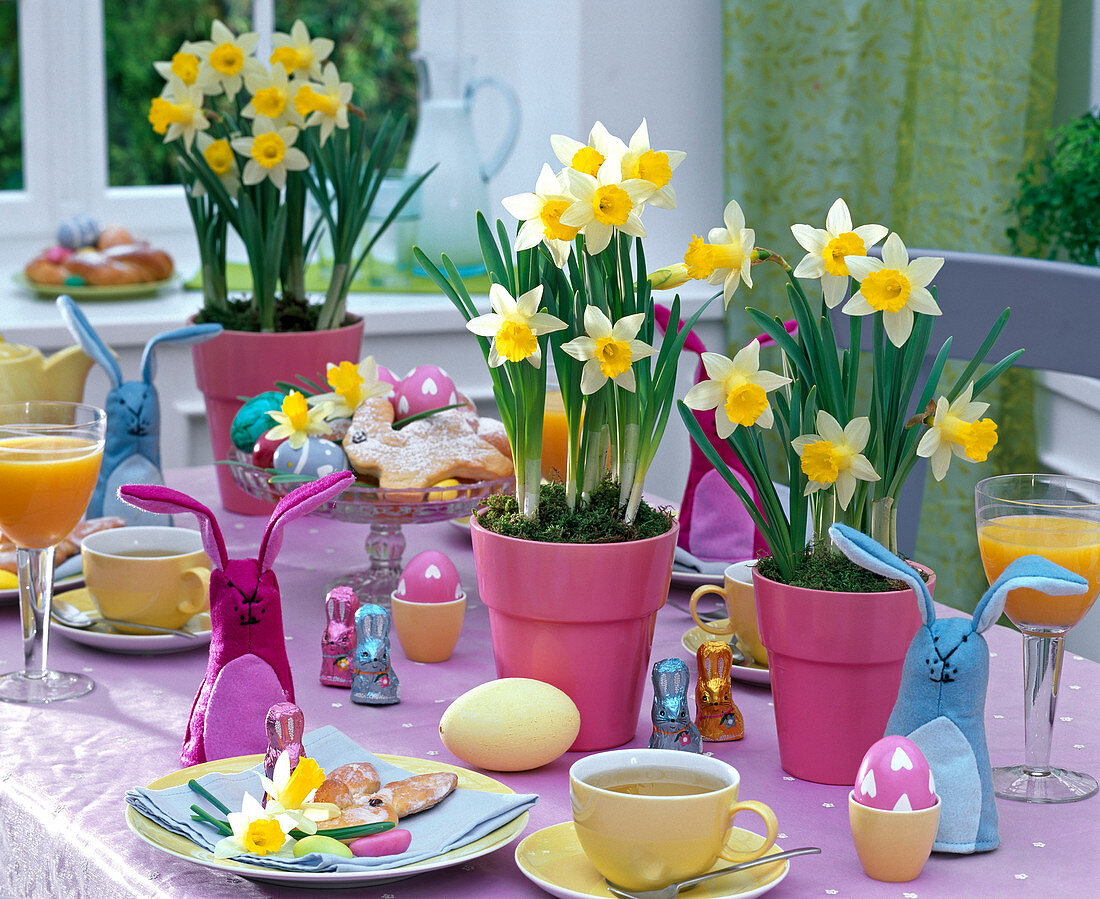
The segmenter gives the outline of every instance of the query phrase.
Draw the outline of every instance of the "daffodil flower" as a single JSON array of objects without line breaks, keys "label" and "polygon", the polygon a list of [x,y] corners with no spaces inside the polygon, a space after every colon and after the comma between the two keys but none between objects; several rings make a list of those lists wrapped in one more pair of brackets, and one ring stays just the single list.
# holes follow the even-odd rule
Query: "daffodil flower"
[{"label": "daffodil flower", "polygon": [[275,127],[290,125],[300,127],[305,123],[293,100],[294,86],[290,83],[286,71],[280,66],[276,66],[262,75],[249,75],[246,79],[246,86],[251,95],[251,100],[242,111],[242,116],[255,119],[259,115],[270,120]]},{"label": "daffodil flower", "polygon": [[649,272],[648,279],[651,289],[673,289],[682,285],[691,279],[689,273],[688,266],[684,263],[677,263]]},{"label": "daffodil flower", "polygon": [[306,126],[320,125],[320,142],[322,147],[334,128],[346,129],[348,125],[348,106],[352,98],[353,89],[350,83],[340,81],[335,64],[329,63],[325,65],[320,83],[307,83],[297,90],[294,101],[298,113],[303,116],[307,115]]},{"label": "daffodil flower", "polygon": [[619,158],[612,156],[602,164],[596,177],[571,169],[566,170],[570,191],[577,199],[562,215],[560,220],[563,225],[579,228],[585,237],[585,246],[588,253],[595,256],[609,244],[615,229],[635,237],[644,237],[646,233],[638,214],[644,201],[654,192],[653,184],[639,179],[622,179]]},{"label": "daffodil flower", "polygon": [[288,832],[296,828],[308,834],[316,833],[318,823],[340,815],[340,808],[332,803],[313,801],[316,791],[325,780],[325,773],[313,758],[302,757],[292,772],[288,753],[284,750],[279,754],[270,779],[261,774],[261,780],[267,799],[265,810],[268,816],[277,818]]},{"label": "daffodil flower", "polygon": [[203,109],[203,94],[201,89],[196,83],[189,86],[173,75],[169,79],[161,96],[154,98],[151,102],[148,118],[156,133],[165,135],[164,142],[168,143],[182,136],[186,150],[190,150],[196,133],[209,129],[209,123]]},{"label": "daffodil flower", "polygon": [[737,426],[771,428],[774,416],[766,394],[789,383],[791,379],[759,367],[760,340],[755,339],[738,351],[732,360],[721,354],[709,352],[702,353],[702,361],[708,378],[690,388],[684,398],[685,405],[696,411],[715,410],[715,425],[718,436],[723,439],[729,437]]},{"label": "daffodil flower", "polygon": [[493,338],[488,363],[492,367],[501,366],[505,361],[516,362],[526,360],[536,369],[541,367],[541,351],[537,336],[566,328],[566,323],[548,313],[538,311],[544,289],[541,284],[514,299],[502,285],[493,283],[489,293],[492,312],[474,318],[467,322],[466,328],[476,335]]},{"label": "daffodil flower", "polygon": [[626,145],[618,138],[610,134],[602,123],[598,121],[592,126],[587,145],[561,134],[551,135],[551,146],[557,158],[565,166],[579,172],[595,177],[606,160],[613,155],[620,156],[627,151]]},{"label": "daffodil flower", "polygon": [[562,349],[575,359],[584,362],[581,379],[581,392],[586,395],[597,392],[609,378],[618,386],[633,392],[637,386],[632,366],[634,361],[652,356],[656,350],[636,337],[645,319],[644,312],[626,316],[613,323],[597,306],[587,305],[584,314],[585,336],[580,336],[562,345]]},{"label": "daffodil flower", "polygon": [[564,174],[556,175],[548,164],[544,164],[536,183],[534,192],[515,195],[504,198],[502,204],[508,212],[523,222],[517,235],[515,246],[516,251],[529,249],[545,241],[557,266],[562,269],[568,261],[573,241],[580,229],[562,224],[561,216],[576,200],[569,192],[567,179]]},{"label": "daffodil flower", "polygon": [[168,82],[173,76],[189,87],[198,82],[201,63],[200,57],[194,51],[194,44],[185,41],[169,61],[160,61],[154,62],[154,69]]},{"label": "daffodil flower", "polygon": [[752,283],[750,271],[755,240],[755,230],[745,228],[744,214],[736,200],[731,200],[725,208],[723,215],[725,227],[710,230],[706,243],[694,235],[684,258],[690,278],[704,280],[711,284],[723,284],[723,304],[727,307],[741,280],[751,289]]},{"label": "daffodil flower", "polygon": [[[216,139],[204,132],[196,134],[196,146],[206,163],[217,177],[230,197],[234,197],[240,185],[240,173],[236,157],[231,147],[229,140],[224,138]],[[206,193],[202,181],[196,179],[191,190],[193,196],[201,196]]]},{"label": "daffodil flower", "polygon": [[823,410],[819,410],[816,419],[818,433],[799,436],[791,443],[801,459],[801,469],[809,480],[803,495],[808,495],[835,485],[837,498],[842,509],[846,509],[854,493],[857,480],[878,481],[880,477],[862,452],[870,437],[870,423],[866,416],[854,418],[843,429],[833,416]]},{"label": "daffodil flower", "polygon": [[307,401],[311,406],[328,403],[327,419],[350,418],[358,406],[367,399],[388,396],[393,392],[393,387],[389,382],[379,380],[377,364],[373,356],[368,356],[357,365],[350,361],[344,361],[338,364],[328,363],[326,367],[326,380],[334,391],[310,396]]},{"label": "daffodil flower", "polygon": [[284,399],[281,405],[281,410],[269,410],[267,414],[278,424],[267,432],[269,438],[277,441],[285,438],[292,448],[297,449],[305,444],[307,437],[329,433],[332,428],[324,421],[329,409],[327,402],[310,408],[305,397],[299,391],[291,391]]},{"label": "daffodil flower", "polygon": [[998,440],[997,427],[992,419],[979,417],[990,407],[988,403],[972,402],[973,381],[951,404],[943,395],[937,399],[933,422],[921,439],[916,450],[918,456],[930,458],[932,473],[937,481],[941,481],[947,473],[953,455],[975,462],[985,461]]},{"label": "daffodil flower", "polygon": [[300,74],[312,79],[320,79],[323,64],[334,48],[334,42],[327,38],[310,38],[307,27],[301,20],[296,20],[289,34],[281,32],[275,32],[272,37],[273,49],[270,60],[273,67],[282,69],[288,75]]},{"label": "daffodil flower", "polygon": [[903,346],[912,331],[915,312],[931,315],[940,315],[941,311],[927,287],[945,261],[939,257],[921,257],[910,261],[905,245],[896,233],[891,233],[885,241],[881,260],[857,256],[846,257],[848,271],[860,282],[860,288],[841,310],[848,315],[866,315],[875,312],[883,312],[883,323],[888,337],[895,347]]},{"label": "daffodil flower", "polygon": [[221,859],[231,858],[244,854],[263,856],[271,855],[286,858],[292,857],[293,840],[288,835],[289,828],[279,818],[270,816],[261,803],[249,794],[244,794],[241,812],[231,812],[226,816],[233,833],[216,842],[213,857]]},{"label": "daffodil flower", "polygon": [[252,55],[259,38],[258,32],[249,32],[237,36],[219,20],[214,20],[211,31],[211,40],[191,44],[201,61],[198,79],[207,94],[224,93],[231,101],[241,89],[247,75],[264,75],[265,69],[264,64]]},{"label": "daffodil flower", "polygon": [[646,120],[644,118],[632,136],[625,153],[620,160],[622,179],[640,179],[653,184],[654,191],[645,202],[661,208],[670,209],[676,208],[676,193],[669,183],[672,173],[686,157],[686,152],[676,150],[658,151],[653,149],[650,142]]},{"label": "daffodil flower", "polygon": [[252,137],[233,138],[232,146],[235,151],[248,159],[243,172],[242,182],[247,185],[258,184],[268,177],[276,187],[281,189],[285,184],[288,170],[298,171],[309,168],[309,160],[305,153],[293,146],[299,133],[297,128],[289,126],[276,129],[266,118],[258,118],[254,120]]},{"label": "daffodil flower", "polygon": [[800,278],[819,278],[826,305],[832,309],[843,300],[848,284],[850,273],[845,260],[850,257],[866,257],[868,249],[887,236],[888,228],[878,224],[870,224],[853,227],[849,209],[842,198],[838,198],[828,211],[825,228],[820,229],[804,224],[791,225],[792,234],[807,253],[794,269],[794,276]]}]

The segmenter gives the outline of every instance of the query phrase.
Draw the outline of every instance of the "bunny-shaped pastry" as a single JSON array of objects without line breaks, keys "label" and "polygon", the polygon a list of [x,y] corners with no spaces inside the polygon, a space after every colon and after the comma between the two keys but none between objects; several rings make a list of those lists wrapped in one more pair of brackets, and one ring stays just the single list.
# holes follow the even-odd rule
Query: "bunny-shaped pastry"
[{"label": "bunny-shaped pastry", "polygon": [[86,513],[88,517],[117,516],[124,518],[128,524],[155,524],[163,521],[117,500],[118,486],[130,483],[164,484],[160,469],[160,412],[157,392],[152,383],[155,372],[154,349],[162,343],[190,345],[203,342],[220,334],[223,326],[215,324],[195,325],[158,334],[145,345],[141,362],[142,380],[125,381],[113,354],[70,297],[63,295],[57,298],[58,307],[71,333],[86,353],[104,368],[112,385],[105,402],[107,416],[107,433],[100,474]]},{"label": "bunny-shaped pastry", "polygon": [[300,708],[292,702],[278,702],[270,708],[265,718],[268,746],[265,756],[265,776],[272,779],[275,766],[280,754],[287,752],[292,773],[300,759],[306,755],[301,741],[304,735],[304,714]]},{"label": "bunny-shaped pastry", "polygon": [[123,499],[144,510],[156,513],[189,512],[198,516],[204,547],[213,564],[210,582],[210,609],[212,633],[207,670],[192,707],[180,758],[183,767],[215,759],[264,752],[268,744],[264,723],[267,711],[277,702],[294,701],[293,683],[286,653],[278,582],[271,567],[281,547],[285,525],[305,515],[341,492],[355,478],[351,472],[336,472],[298,487],[279,501],[271,515],[256,558],[229,559],[220,528],[210,509],[186,494],[160,485],[124,485],[118,492]]},{"label": "bunny-shaped pastry", "polygon": [[844,554],[865,569],[906,582],[917,595],[923,625],[914,637],[905,658],[899,696],[887,724],[885,734],[906,736],[919,746],[929,762],[941,802],[941,813],[933,850],[963,854],[992,850],[999,844],[998,823],[984,721],[989,665],[988,645],[981,634],[997,623],[1010,590],[1025,587],[1053,595],[1080,594],[1089,588],[1087,580],[1039,556],[1024,556],[1011,563],[980,599],[971,618],[957,617],[937,620],[934,605],[924,581],[914,569],[872,539],[845,525],[835,524],[830,527],[831,538]]},{"label": "bunny-shaped pastry", "polygon": [[697,753],[701,751],[701,740],[698,728],[692,723],[688,702],[689,670],[687,664],[679,658],[667,658],[655,663],[652,670],[654,698],[651,716],[653,731],[649,740],[649,748],[677,749]]},{"label": "bunny-shaped pastry", "polygon": [[375,705],[392,704],[399,702],[399,680],[390,663],[390,616],[388,610],[376,604],[365,604],[355,612],[356,643],[351,698],[355,703]]},{"label": "bunny-shaped pastry", "polygon": [[359,605],[357,596],[349,586],[337,586],[326,595],[325,606],[327,623],[321,639],[322,658],[320,676],[320,682],[325,685],[350,688],[352,684],[352,662],[356,644],[355,623],[355,613]]},{"label": "bunny-shaped pastry", "polygon": [[732,666],[732,651],[729,644],[720,640],[703,641],[697,651],[698,678],[696,688],[696,723],[703,741],[712,742],[736,741],[743,738],[743,716],[733,700],[730,673]]}]

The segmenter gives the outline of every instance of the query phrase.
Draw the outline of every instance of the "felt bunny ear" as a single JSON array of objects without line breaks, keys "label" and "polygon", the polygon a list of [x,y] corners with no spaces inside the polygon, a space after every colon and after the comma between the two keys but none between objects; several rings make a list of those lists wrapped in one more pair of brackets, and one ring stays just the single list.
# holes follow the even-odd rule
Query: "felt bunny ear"
[{"label": "felt bunny ear", "polygon": [[203,342],[219,335],[223,329],[220,324],[206,323],[173,330],[156,335],[145,346],[141,362],[142,380],[147,383],[152,383],[155,373],[155,361],[153,351],[158,344],[165,343],[191,345]]},{"label": "felt bunny ear", "polygon": [[319,479],[304,484],[282,498],[277,505],[270,518],[260,545],[258,560],[262,571],[270,568],[281,547],[282,539],[282,530],[287,523],[310,513],[326,501],[342,492],[354,479],[354,475],[351,471],[332,472]]},{"label": "felt bunny ear", "polygon": [[990,628],[999,618],[1004,608],[1008,593],[1013,589],[1027,588],[1050,595],[1069,595],[1085,593],[1090,587],[1086,579],[1038,555],[1027,555],[1014,560],[994,582],[978,602],[973,615],[973,630],[979,634]]},{"label": "felt bunny ear", "polygon": [[224,568],[228,560],[226,548],[220,528],[213,514],[206,506],[184,493],[162,485],[146,484],[129,484],[119,487],[118,496],[124,501],[138,508],[149,512],[169,514],[183,512],[192,513],[198,518],[204,549],[218,569]]},{"label": "felt bunny ear", "polygon": [[72,298],[66,295],[62,295],[57,298],[57,306],[70,332],[85,352],[104,368],[114,388],[121,386],[123,379],[121,370],[112,352],[93,328]]},{"label": "felt bunny ear", "polygon": [[830,526],[829,533],[833,542],[844,555],[863,568],[886,577],[902,580],[916,592],[923,625],[929,625],[936,617],[933,602],[927,587],[918,572],[872,538],[844,524],[837,523]]}]

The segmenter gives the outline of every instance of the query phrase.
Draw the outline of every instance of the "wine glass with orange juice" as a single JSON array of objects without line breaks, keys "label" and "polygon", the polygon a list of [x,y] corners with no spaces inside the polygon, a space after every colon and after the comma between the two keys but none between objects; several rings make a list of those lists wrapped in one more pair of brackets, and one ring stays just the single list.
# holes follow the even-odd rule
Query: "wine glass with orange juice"
[{"label": "wine glass with orange juice", "polygon": [[16,544],[25,668],[0,676],[0,700],[21,703],[42,703],[81,696],[94,689],[92,680],[82,674],[52,671],[46,667],[56,545],[73,529],[83,515],[97,481],[104,447],[106,415],[102,409],[82,404],[51,402],[0,403],[0,528]]},{"label": "wine glass with orange juice", "polygon": [[1004,612],[1024,635],[1025,719],[1024,764],[992,769],[996,795],[1003,798],[1044,803],[1077,801],[1097,793],[1097,781],[1089,775],[1050,766],[1050,749],[1065,634],[1087,613],[1100,591],[1100,482],[1066,476],[1042,474],[1001,475],[980,481],[975,490],[978,542],[987,579],[992,583],[1013,560],[1026,555],[1039,555],[1087,579],[1091,588],[1084,594],[1053,596],[1029,589],[1016,589],[1009,592]]}]

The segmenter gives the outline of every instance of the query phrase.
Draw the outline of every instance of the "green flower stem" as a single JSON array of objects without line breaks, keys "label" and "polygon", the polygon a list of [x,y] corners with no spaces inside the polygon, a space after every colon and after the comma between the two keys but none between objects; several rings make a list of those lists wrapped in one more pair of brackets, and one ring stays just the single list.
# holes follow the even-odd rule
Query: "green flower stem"
[{"label": "green flower stem", "polygon": [[285,234],[284,266],[281,278],[283,298],[305,298],[305,278],[306,262],[304,242],[305,229],[306,183],[304,175],[299,172],[288,172],[284,195],[284,200],[287,211],[287,222]]}]

